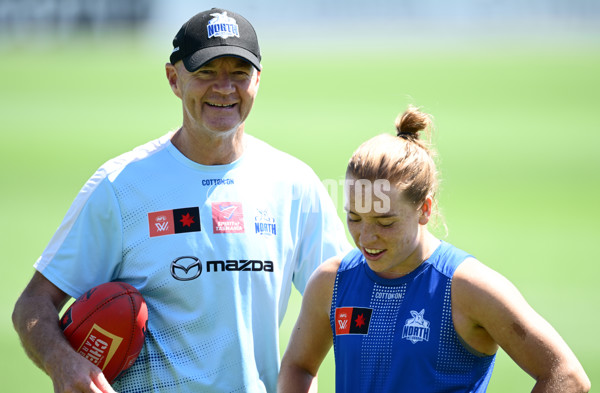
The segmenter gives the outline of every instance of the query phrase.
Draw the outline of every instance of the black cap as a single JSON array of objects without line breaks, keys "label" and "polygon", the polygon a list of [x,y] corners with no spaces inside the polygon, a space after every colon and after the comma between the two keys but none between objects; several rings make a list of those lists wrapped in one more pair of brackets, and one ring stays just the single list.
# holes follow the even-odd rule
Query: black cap
[{"label": "black cap", "polygon": [[261,70],[260,58],[261,60],[260,50],[256,33],[252,25],[242,16],[233,12],[218,8],[213,9],[196,14],[184,24],[176,35],[173,41],[173,51],[170,56],[170,61],[172,65],[182,59],[186,69],[190,72],[195,71],[208,62],[216,58],[224,56],[232,56],[241,58],[252,64],[257,70]]}]

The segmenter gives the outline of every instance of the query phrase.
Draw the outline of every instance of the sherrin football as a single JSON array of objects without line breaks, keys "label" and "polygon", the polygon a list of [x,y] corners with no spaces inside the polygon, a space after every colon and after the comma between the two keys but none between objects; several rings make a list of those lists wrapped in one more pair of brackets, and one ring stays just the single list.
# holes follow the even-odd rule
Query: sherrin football
[{"label": "sherrin football", "polygon": [[77,352],[100,368],[108,381],[112,383],[119,374],[133,365],[143,346],[147,327],[148,313],[146,303],[138,290],[129,284],[122,282],[109,282],[94,287],[75,300],[63,315],[60,321],[60,326],[66,338]]}]

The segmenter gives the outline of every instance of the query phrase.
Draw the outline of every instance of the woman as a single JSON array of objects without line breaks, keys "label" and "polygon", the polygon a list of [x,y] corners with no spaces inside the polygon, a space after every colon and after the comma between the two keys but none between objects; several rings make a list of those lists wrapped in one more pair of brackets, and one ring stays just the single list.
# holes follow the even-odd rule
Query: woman
[{"label": "woman", "polygon": [[556,331],[528,305],[517,289],[506,279],[465,252],[433,236],[426,227],[434,211],[437,176],[432,150],[420,138],[421,131],[430,131],[431,118],[412,106],[396,120],[397,136],[380,135],[362,144],[351,158],[346,173],[347,225],[357,247],[347,255],[329,259],[311,277],[304,295],[301,311],[282,361],[277,390],[283,393],[316,390],[316,377],[319,366],[333,344],[335,355],[337,392],[484,392],[489,382],[498,348],[502,347],[520,367],[536,380],[533,392],[588,392],[590,382],[578,360]]}]

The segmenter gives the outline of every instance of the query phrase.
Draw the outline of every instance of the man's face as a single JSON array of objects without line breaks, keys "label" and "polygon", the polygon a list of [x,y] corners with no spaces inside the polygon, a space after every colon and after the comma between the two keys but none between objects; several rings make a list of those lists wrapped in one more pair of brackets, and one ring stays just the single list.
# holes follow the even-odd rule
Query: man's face
[{"label": "man's face", "polygon": [[176,73],[176,83],[173,87],[175,94],[182,99],[184,112],[184,126],[193,129],[213,133],[220,133],[235,130],[243,123],[249,114],[257,94],[260,79],[259,73],[250,63],[235,57],[222,57],[213,60],[194,72],[188,72],[180,61],[175,65]]}]

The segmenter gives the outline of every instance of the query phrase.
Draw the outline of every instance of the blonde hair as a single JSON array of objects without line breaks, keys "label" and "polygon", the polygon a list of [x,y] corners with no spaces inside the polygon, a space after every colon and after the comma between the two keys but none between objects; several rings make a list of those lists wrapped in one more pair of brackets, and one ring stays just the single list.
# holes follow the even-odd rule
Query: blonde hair
[{"label": "blonde hair", "polygon": [[[351,176],[357,179],[365,179],[373,181],[380,179],[386,179],[401,190],[408,200],[419,206],[423,203],[428,196],[433,199],[437,191],[438,185],[438,174],[434,160],[436,153],[431,147],[431,136],[433,124],[432,117],[413,106],[409,106],[407,110],[396,118],[395,124],[398,135],[383,134],[376,136],[365,142],[354,152],[348,164],[346,176]],[[425,140],[420,137],[425,134]]]}]

